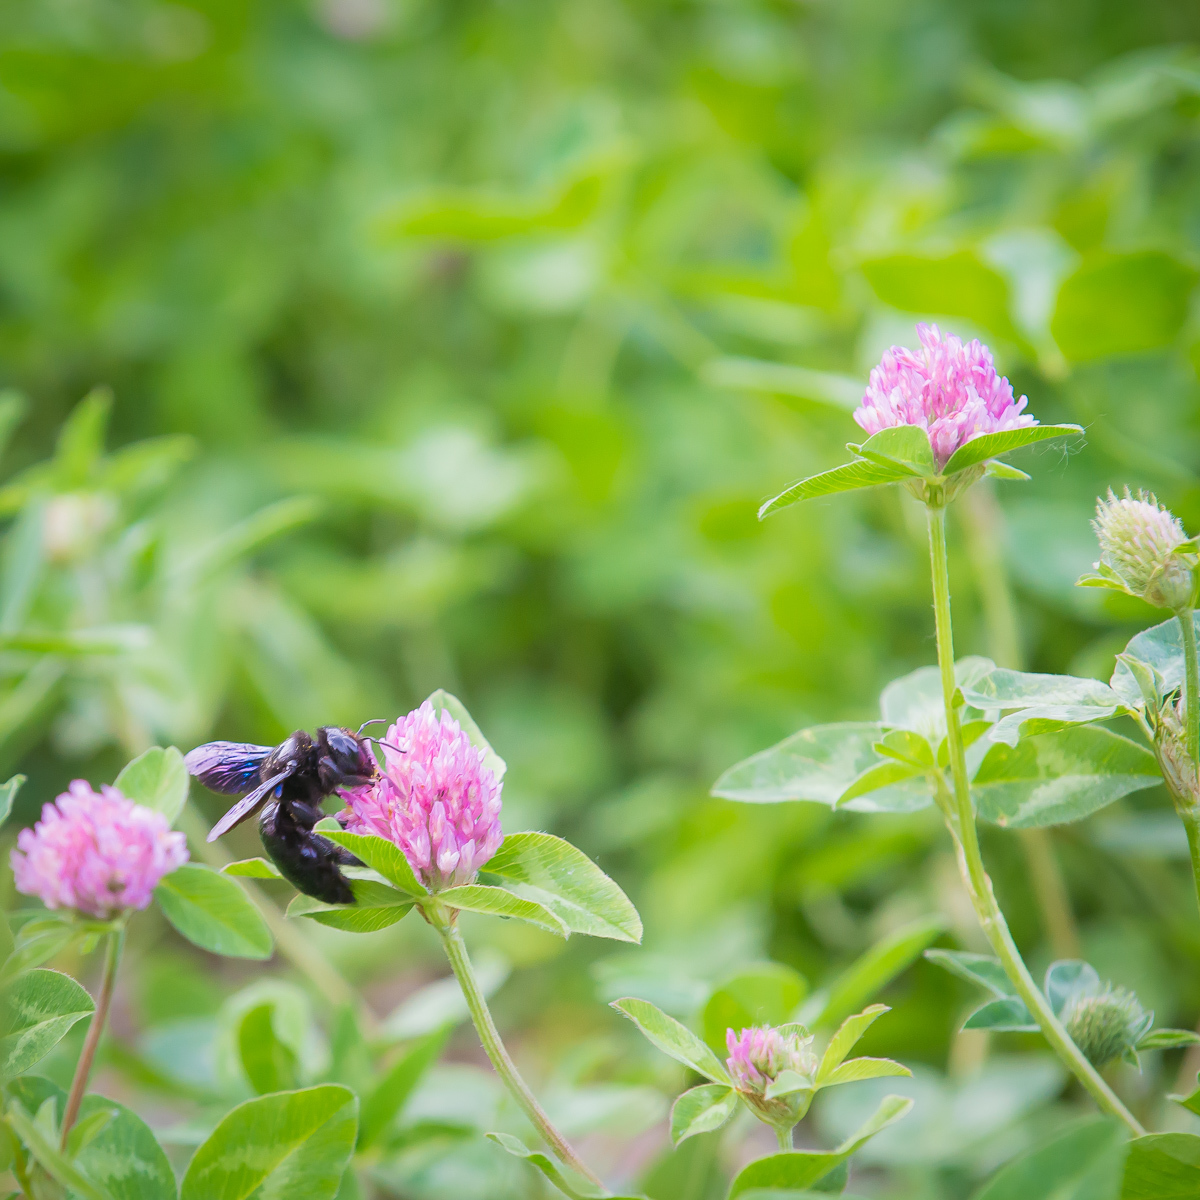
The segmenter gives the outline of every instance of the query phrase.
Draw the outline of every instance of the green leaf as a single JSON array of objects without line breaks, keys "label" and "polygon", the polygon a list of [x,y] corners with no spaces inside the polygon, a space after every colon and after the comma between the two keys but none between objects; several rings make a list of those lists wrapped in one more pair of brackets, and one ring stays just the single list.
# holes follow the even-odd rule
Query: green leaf
[{"label": "green leaf", "polygon": [[[1155,668],[1126,653],[1116,655],[1117,667],[1123,667],[1128,676],[1132,679],[1145,707],[1152,715],[1157,713],[1166,694],[1161,676]],[[1129,707],[1135,708],[1136,704]]]},{"label": "green leaf", "polygon": [[[873,747],[889,732],[885,726],[871,721],[818,726],[801,731],[725,771],[712,788],[713,796],[750,803],[772,803],[801,800],[835,806],[849,787],[867,770],[884,762]],[[933,804],[932,792],[923,780],[909,780],[849,801],[844,807],[857,812],[911,812]]]},{"label": "green leaf", "polygon": [[910,1077],[913,1073],[910,1069],[901,1064],[889,1059],[872,1057],[861,1057],[846,1061],[831,1072],[818,1086],[827,1087],[881,1077],[904,1076]]},{"label": "green leaf", "polygon": [[912,964],[928,946],[945,932],[948,923],[942,915],[931,915],[903,926],[882,938],[840,975],[825,992],[815,994],[806,1004],[801,1017],[815,1026],[827,1026],[840,1022],[848,1015],[863,1007],[872,997]]},{"label": "green leaf", "polygon": [[449,907],[478,913],[522,920],[564,937],[569,937],[570,931],[555,913],[545,906],[535,901],[522,898],[503,888],[474,884],[449,889],[438,893],[440,899]]},{"label": "green leaf", "polygon": [[26,776],[18,774],[12,777],[0,787],[0,827],[4,824],[11,813],[13,803],[18,792],[26,780]]},{"label": "green leaf", "polygon": [[81,931],[70,919],[67,914],[62,913],[28,921],[22,926],[14,941],[14,949],[0,973],[4,979],[11,979],[22,971],[48,961],[81,937]]},{"label": "green leaf", "polygon": [[1009,481],[1027,481],[1032,478],[1028,473],[998,459],[988,460],[985,470],[986,477]]},{"label": "green leaf", "polygon": [[76,1022],[90,1015],[95,1010],[92,998],[74,979],[60,972],[36,967],[18,976],[0,992],[0,1079],[9,1080],[25,1071],[48,1053]]},{"label": "green leaf", "polygon": [[1015,746],[1023,725],[1033,720],[1058,723],[1062,726],[1106,720],[1126,709],[1123,700],[1111,687],[1097,680],[1070,676],[1021,672],[998,668],[962,691],[965,703],[977,709],[1021,710],[1004,717],[993,728],[992,739]]},{"label": "green leaf", "polygon": [[916,476],[916,472],[896,464],[860,460],[845,464],[795,483],[761,506],[758,514],[760,519],[799,502],[828,495],[898,482]]},{"label": "green leaf", "polygon": [[190,779],[181,753],[174,746],[163,748],[155,746],[127,764],[118,775],[114,784],[128,799],[159,812],[173,825],[187,801]]},{"label": "green leaf", "polygon": [[924,429],[911,425],[902,425],[883,429],[869,437],[857,450],[862,457],[888,465],[897,464],[910,473],[932,478],[936,473],[935,461],[928,435]]},{"label": "green leaf", "polygon": [[635,998],[623,998],[612,1002],[611,1006],[634,1022],[646,1038],[659,1049],[679,1062],[711,1080],[728,1086],[730,1082],[728,1074],[711,1049],[690,1030],[649,1002]]},{"label": "green leaf", "polygon": [[74,1160],[79,1154],[115,1117],[115,1110],[102,1106],[85,1117],[80,1113],[80,1118],[69,1132],[64,1152],[69,1159]]},{"label": "green leaf", "polygon": [[261,857],[255,857],[236,861],[227,864],[221,868],[221,873],[238,877],[281,880],[284,878],[274,863]]},{"label": "green leaf", "polygon": [[754,1189],[804,1189],[815,1184],[847,1160],[873,1136],[908,1113],[914,1102],[910,1099],[897,1096],[885,1096],[875,1114],[861,1128],[834,1151],[824,1152],[787,1152],[756,1160],[743,1169],[732,1182],[728,1200],[732,1200]]},{"label": "green leaf", "polygon": [[764,1094],[767,1099],[773,1099],[784,1096],[794,1095],[801,1092],[810,1093],[814,1092],[814,1084],[812,1079],[794,1070],[784,1068],[768,1086]]},{"label": "green leaf", "polygon": [[964,1023],[963,1029],[985,1029],[1000,1032],[1035,1032],[1039,1027],[1022,1000],[1014,997],[1008,997],[987,1002],[972,1013]]},{"label": "green leaf", "polygon": [[108,1112],[113,1116],[81,1151],[76,1161],[77,1166],[106,1190],[113,1200],[177,1200],[177,1184],[169,1159],[145,1122],[131,1110],[106,1097],[92,1095],[84,1098],[80,1112],[84,1120],[97,1113]]},{"label": "green leaf", "polygon": [[949,476],[998,456],[1038,442],[1068,436],[1078,436],[1084,434],[1081,426],[1070,424],[1038,425],[976,436],[958,448],[943,468],[943,474]]},{"label": "green leaf", "polygon": [[711,386],[781,396],[791,396],[844,411],[852,411],[860,404],[865,388],[861,381],[852,377],[781,363],[732,356],[712,359],[703,366],[700,373],[703,381]]},{"label": "green leaf", "polygon": [[320,831],[325,837],[348,850],[369,867],[377,872],[401,890],[415,896],[426,896],[428,892],[417,879],[402,850],[392,842],[378,836],[354,834],[322,825]]},{"label": "green leaf", "polygon": [[484,1136],[513,1156],[524,1160],[539,1171],[559,1192],[573,1200],[596,1200],[605,1196],[605,1192],[573,1172],[567,1173],[543,1153],[530,1150],[516,1137],[503,1133],[490,1132]]},{"label": "green leaf", "polygon": [[998,958],[977,953],[945,950],[940,948],[925,950],[924,957],[928,960],[969,982],[982,986],[999,998],[1012,998],[1018,995]]},{"label": "green leaf", "polygon": [[276,1035],[274,1024],[275,1005],[269,1002],[252,1007],[242,1014],[236,1032],[238,1051],[242,1067],[253,1089],[260,1095],[295,1088],[297,1084],[297,1059],[293,1050]]},{"label": "green leaf", "polygon": [[670,1127],[672,1143],[676,1145],[695,1135],[713,1131],[722,1127],[736,1110],[738,1099],[736,1091],[724,1084],[709,1083],[697,1086],[681,1094],[671,1108]]},{"label": "green leaf", "polygon": [[1103,1116],[1087,1116],[1054,1131],[1036,1146],[1008,1163],[974,1196],[974,1200],[1118,1200],[1123,1165],[1128,1151],[1127,1134],[1119,1122]]},{"label": "green leaf", "polygon": [[1195,1031],[1163,1027],[1156,1029],[1142,1037],[1135,1048],[1140,1051],[1176,1048],[1191,1045],[1200,1044],[1200,1036]]},{"label": "green leaf", "polygon": [[1186,1133],[1147,1134],[1130,1142],[1119,1200],[1194,1200],[1200,1193],[1200,1136]]},{"label": "green leaf", "polygon": [[1113,355],[1145,351],[1170,344],[1180,332],[1187,317],[1189,298],[1196,276],[1193,268],[1171,255],[1154,250],[1120,254],[1098,252],[1091,255],[1061,285],[1051,323],[1051,333],[1068,361],[1081,362]]},{"label": "green leaf", "polygon": [[865,260],[861,268],[870,286],[885,304],[915,314],[937,314],[965,318],[1007,339],[1019,339],[1009,312],[1009,286],[1004,276],[969,250],[959,250],[943,255],[900,253]]},{"label": "green leaf", "polygon": [[989,749],[972,782],[972,793],[980,816],[999,825],[1023,828],[1060,824],[1080,820],[1128,793],[1157,785],[1161,778],[1155,756],[1139,744],[1101,727],[1084,725],[1029,737],[1013,747],[998,743]]},{"label": "green leaf", "polygon": [[264,1096],[236,1105],[221,1121],[192,1158],[181,1185],[180,1200],[246,1200],[271,1197],[289,1200],[333,1200],[355,1144],[358,1101],[348,1088],[328,1084],[307,1089]]},{"label": "green leaf", "polygon": [[355,897],[355,903],[351,905],[330,905],[304,894],[297,894],[289,904],[285,915],[289,917],[305,917],[327,926],[354,933],[371,933],[390,926],[401,920],[414,906],[413,896],[375,880],[350,878],[348,882]]},{"label": "green leaf", "polygon": [[851,783],[834,804],[834,808],[843,808],[855,799],[916,778],[923,778],[927,776],[929,768],[923,766],[891,759],[869,768],[860,775]]},{"label": "green leaf", "polygon": [[637,943],[641,941],[642,925],[636,910],[618,885],[582,852],[564,840],[546,833],[528,832],[508,835],[484,869],[490,874],[501,876],[518,896],[537,902],[552,912],[573,932]]},{"label": "green leaf", "polygon": [[384,1135],[426,1072],[438,1059],[449,1036],[450,1028],[442,1028],[416,1042],[392,1064],[362,1101],[357,1145],[360,1150],[370,1148]]},{"label": "green leaf", "polygon": [[804,978],[791,967],[776,962],[765,962],[748,965],[722,981],[713,991],[704,1007],[702,1019],[705,1040],[719,1056],[725,1054],[726,1031],[731,1028],[736,1031],[750,1026],[767,1024],[777,1026],[787,1021],[807,995],[808,987]]},{"label": "green leaf", "polygon": [[1200,1076],[1198,1076],[1198,1086],[1189,1095],[1170,1095],[1168,1098],[1186,1108],[1197,1115],[1200,1115]]},{"label": "green leaf", "polygon": [[154,894],[164,915],[177,931],[194,944],[214,953],[232,957],[268,959],[274,950],[272,937],[259,911],[234,880],[202,864],[187,863],[162,879]]},{"label": "green leaf", "polygon": [[113,401],[111,388],[100,386],[94,388],[74,407],[59,431],[54,460],[57,489],[61,491],[73,490],[89,482],[93,470],[104,454],[104,440]]},{"label": "green leaf", "polygon": [[66,1158],[47,1136],[41,1127],[17,1104],[13,1103],[8,1108],[6,1119],[37,1162],[52,1178],[84,1200],[113,1200],[106,1189],[97,1184]]},{"label": "green leaf", "polygon": [[475,747],[484,750],[485,754],[483,762],[484,767],[492,772],[498,782],[506,773],[506,763],[494,750],[460,699],[443,689],[437,689],[428,698],[438,716],[444,711],[457,721]]},{"label": "green leaf", "polygon": [[869,1027],[882,1015],[891,1010],[887,1005],[875,1004],[844,1020],[830,1041],[822,1058],[816,1078],[818,1084],[822,1086],[829,1077],[841,1064]]},{"label": "green leaf", "polygon": [[[1136,659],[1160,677],[1162,696],[1182,688],[1185,676],[1185,667],[1179,621],[1173,617],[1135,635],[1117,658],[1117,664],[1110,681],[1112,689],[1132,708],[1144,702],[1142,691],[1126,663],[1129,658]],[[1193,625],[1200,633],[1200,614],[1193,613]]]},{"label": "green leaf", "polygon": [[1067,1004],[1078,995],[1097,992],[1103,987],[1098,972],[1087,962],[1077,959],[1066,959],[1052,962],[1046,972],[1043,983],[1043,991],[1055,1014],[1061,1013]]}]

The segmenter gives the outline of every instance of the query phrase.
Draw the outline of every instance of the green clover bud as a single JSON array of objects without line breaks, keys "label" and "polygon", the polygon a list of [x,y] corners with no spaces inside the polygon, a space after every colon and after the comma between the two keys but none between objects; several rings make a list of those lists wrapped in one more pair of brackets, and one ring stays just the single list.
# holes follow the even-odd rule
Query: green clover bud
[{"label": "green clover bud", "polygon": [[1106,498],[1098,500],[1093,524],[1101,549],[1100,561],[1095,564],[1097,574],[1079,582],[1119,588],[1156,606],[1178,612],[1193,606],[1196,589],[1197,556],[1195,542],[1187,537],[1180,521],[1150,493],[1139,491],[1135,496],[1126,488],[1122,497],[1117,497],[1110,489]]},{"label": "green clover bud", "polygon": [[1134,994],[1123,988],[1107,985],[1101,990],[1084,992],[1073,997],[1061,1015],[1062,1021],[1072,1039],[1091,1063],[1099,1069],[1118,1059],[1136,1062],[1136,1047],[1153,1022],[1153,1014],[1144,1010]]}]

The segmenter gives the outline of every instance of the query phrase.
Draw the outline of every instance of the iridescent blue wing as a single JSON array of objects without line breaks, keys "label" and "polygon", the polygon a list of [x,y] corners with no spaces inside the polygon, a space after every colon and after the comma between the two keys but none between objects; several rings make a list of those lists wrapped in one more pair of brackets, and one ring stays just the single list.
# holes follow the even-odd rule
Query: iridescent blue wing
[{"label": "iridescent blue wing", "polygon": [[225,794],[240,794],[252,790],[260,781],[259,770],[263,762],[272,751],[273,747],[221,741],[214,741],[195,748],[185,756],[185,764],[189,773],[196,777],[210,790]]},{"label": "iridescent blue wing", "polygon": [[260,784],[255,790],[232,806],[211,830],[207,838],[207,842],[213,842],[247,818],[264,802],[275,787],[289,777],[295,771],[296,763],[291,761],[283,771]]}]

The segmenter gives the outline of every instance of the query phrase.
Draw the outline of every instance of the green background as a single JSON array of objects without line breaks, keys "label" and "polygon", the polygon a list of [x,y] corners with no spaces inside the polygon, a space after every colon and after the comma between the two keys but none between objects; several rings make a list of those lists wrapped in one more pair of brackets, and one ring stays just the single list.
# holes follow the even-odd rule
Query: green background
[{"label": "green background", "polygon": [[[817,502],[756,523],[756,505],[797,478],[842,462],[868,368],[923,317],[985,341],[1039,419],[1084,424],[1085,440],[1018,456],[1034,481],[977,491],[951,522],[958,651],[1107,679],[1116,650],[1156,615],[1136,601],[1072,587],[1096,555],[1087,519],[1105,487],[1151,486],[1195,531],[1199,526],[1195,285],[1200,256],[1200,13],[1183,3],[844,0],[781,2],[319,0],[154,4],[131,0],[49,0],[0,8],[0,380],[26,399],[1,465],[0,767],[30,775],[17,814],[26,823],[73,776],[110,781],[127,757],[156,742],[187,748],[214,735],[273,744],[294,728],[400,714],[438,686],[460,695],[507,763],[505,828],[548,829],[576,841],[629,891],[647,924],[643,949],[571,941],[482,919],[467,932],[478,952],[514,969],[495,1003],[518,1056],[596,1160],[660,1200],[710,1200],[734,1161],[770,1150],[769,1132],[738,1127],[719,1155],[710,1135],[671,1157],[659,1117],[684,1078],[602,1003],[633,992],[689,1018],[730,971],[767,958],[791,965],[816,989],[891,930],[940,911],[947,945],[981,948],[944,836],[931,814],[869,818],[798,804],[755,809],[707,797],[725,767],[809,723],[873,718],[882,684],[934,658],[922,515],[896,488]],[[881,995],[894,1008],[862,1045],[917,1066],[917,1111],[862,1157],[852,1191],[894,1198],[965,1197],[1036,1134],[1084,1109],[1031,1037],[956,1038],[969,989],[920,962]],[[1170,1024],[1191,1026],[1200,1008],[1199,940],[1182,833],[1157,789],[1054,833],[1086,956]],[[247,1084],[220,1049],[231,996],[259,969],[204,957],[148,916],[136,923],[107,1066],[98,1083],[166,1129],[177,1165]],[[373,1168],[381,1196],[499,1200],[539,1195],[531,1175],[481,1138],[495,1091],[467,1029],[406,1112],[412,1131]],[[444,971],[416,918],[367,939],[306,927],[383,1014]],[[1054,956],[1019,839],[993,829],[983,847],[1019,941],[1037,970]],[[1159,1127],[1191,1128],[1153,1098],[1191,1083],[1177,1051],[1118,1077],[1122,1093]],[[828,1145],[849,1121],[831,1101],[800,1133]],[[237,857],[260,852],[250,827],[228,839]],[[114,393],[107,431],[103,399],[75,408],[96,384]],[[92,960],[58,962],[92,981]]]}]

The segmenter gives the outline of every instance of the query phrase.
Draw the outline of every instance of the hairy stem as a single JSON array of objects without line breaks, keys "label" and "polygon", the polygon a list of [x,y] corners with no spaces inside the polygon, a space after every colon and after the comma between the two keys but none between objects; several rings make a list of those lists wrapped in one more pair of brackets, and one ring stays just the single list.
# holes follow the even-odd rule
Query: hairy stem
[{"label": "hairy stem", "polygon": [[1193,609],[1189,607],[1176,613],[1180,628],[1185,664],[1185,732],[1188,760],[1191,766],[1191,793],[1183,796],[1175,795],[1175,788],[1170,788],[1187,835],[1197,900],[1200,905],[1200,809],[1197,788],[1200,783],[1200,667],[1198,663]]},{"label": "hairy stem", "polygon": [[556,1129],[519,1073],[502,1041],[476,977],[455,918],[457,914],[431,905],[426,910],[427,918],[439,934],[452,969],[468,1005],[469,1011],[483,1047],[497,1072],[522,1110],[561,1162],[600,1187],[602,1183],[579,1157],[560,1132]]},{"label": "hairy stem", "polygon": [[1031,976],[1010,933],[982,860],[969,786],[964,746],[954,697],[956,693],[944,507],[928,507],[928,520],[937,648],[947,726],[947,740],[953,785],[953,803],[947,806],[949,828],[955,843],[961,874],[981,927],[1016,991],[1037,1022],[1049,1044],[1104,1111],[1122,1120],[1136,1137],[1143,1135],[1144,1129],[1073,1042]]},{"label": "hairy stem", "polygon": [[[984,480],[969,489],[961,498],[958,509],[966,535],[968,553],[974,573],[991,656],[998,666],[1019,671],[1024,668],[1016,606],[1004,557],[1004,519],[989,480]],[[1067,886],[1057,857],[1052,834],[1045,828],[1017,830],[1044,928],[1054,954],[1059,958],[1080,957],[1080,940]]]},{"label": "hairy stem", "polygon": [[[1194,768],[1200,766],[1200,700],[1200,670],[1198,663],[1193,609],[1187,608],[1176,614],[1180,626],[1185,663],[1185,708],[1187,753]],[[1193,807],[1196,802],[1196,796],[1189,798]]]},{"label": "hairy stem", "polygon": [[124,923],[107,935],[105,958],[102,979],[93,1014],[70,1088],[61,1126],[61,1146],[65,1148],[69,1133],[78,1116],[98,1046],[106,1024],[112,998],[125,935]]}]

